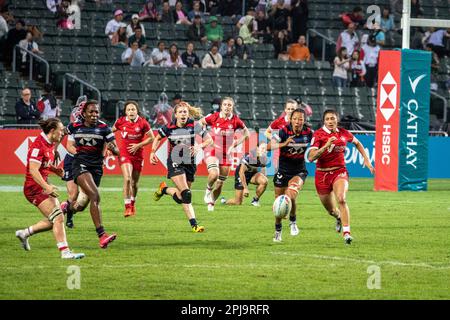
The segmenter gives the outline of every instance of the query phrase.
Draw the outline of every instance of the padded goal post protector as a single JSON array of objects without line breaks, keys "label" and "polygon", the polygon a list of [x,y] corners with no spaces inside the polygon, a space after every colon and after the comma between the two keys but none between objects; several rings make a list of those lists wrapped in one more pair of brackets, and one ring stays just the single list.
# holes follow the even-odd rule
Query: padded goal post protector
[{"label": "padded goal post protector", "polygon": [[381,51],[379,59],[377,108],[375,154],[375,190],[400,191],[404,190],[419,191],[427,189],[428,169],[428,142],[430,99],[431,53],[417,50],[404,49],[400,51]]}]

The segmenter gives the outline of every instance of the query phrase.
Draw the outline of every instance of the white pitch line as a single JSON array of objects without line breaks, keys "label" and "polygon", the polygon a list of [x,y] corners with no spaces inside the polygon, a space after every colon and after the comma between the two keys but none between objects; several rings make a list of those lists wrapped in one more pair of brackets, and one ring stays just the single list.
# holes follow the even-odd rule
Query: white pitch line
[{"label": "white pitch line", "polygon": [[[347,257],[331,256],[312,254],[291,253],[285,252],[271,252],[271,254],[277,255],[298,256],[307,258],[311,258],[325,260],[331,260],[346,261],[365,264],[382,265],[402,266],[407,267],[417,267],[433,269],[440,270],[445,270],[450,269],[450,265],[437,266],[425,263],[411,263],[396,261],[379,261],[360,259]],[[445,264],[443,263],[437,262],[440,264]]]},{"label": "white pitch line", "polygon": [[[23,192],[23,186],[11,185],[7,185],[3,186],[0,186],[0,192],[11,193],[19,192]],[[122,192],[123,190],[122,188],[114,187],[101,187],[99,188],[100,192]],[[157,188],[139,188],[139,191],[148,192],[148,191],[152,192],[157,190]],[[66,187],[62,185],[57,185],[57,188],[62,191],[66,191]],[[191,191],[196,192],[205,192],[205,190],[195,189],[191,189]]]}]

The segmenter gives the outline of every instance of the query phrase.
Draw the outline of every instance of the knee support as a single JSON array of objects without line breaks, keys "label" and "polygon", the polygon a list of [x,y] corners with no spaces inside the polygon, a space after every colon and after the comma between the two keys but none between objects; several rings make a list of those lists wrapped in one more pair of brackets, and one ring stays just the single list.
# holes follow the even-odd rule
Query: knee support
[{"label": "knee support", "polygon": [[187,189],[181,192],[182,202],[184,204],[190,204],[192,200],[192,195],[191,190]]},{"label": "knee support", "polygon": [[212,163],[212,164],[207,165],[207,169],[209,173],[210,170],[219,170],[219,168],[217,164],[216,163]]},{"label": "knee support", "polygon": [[182,204],[183,203],[182,200],[177,197],[176,193],[174,193],[172,197],[174,201],[178,204]]},{"label": "knee support", "polygon": [[227,176],[219,175],[218,181],[223,184],[227,179],[228,177]]},{"label": "knee support", "polygon": [[48,216],[48,219],[53,225],[55,220],[59,215],[63,214],[63,213],[60,208],[57,207],[53,209],[52,213]]},{"label": "knee support", "polygon": [[89,199],[88,197],[81,189],[76,200],[77,206],[81,208],[85,208],[87,205],[89,201]]}]

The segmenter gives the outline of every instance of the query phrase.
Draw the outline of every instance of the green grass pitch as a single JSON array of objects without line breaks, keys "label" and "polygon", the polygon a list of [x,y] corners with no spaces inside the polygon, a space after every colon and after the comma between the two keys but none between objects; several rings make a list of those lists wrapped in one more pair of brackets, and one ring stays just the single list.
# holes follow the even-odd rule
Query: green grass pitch
[{"label": "green grass pitch", "polygon": [[[314,190],[313,177],[308,179],[304,190],[300,193],[298,222],[301,232],[297,237],[290,236],[287,221],[284,222],[283,243],[272,243],[274,221],[271,209],[274,198],[272,182],[262,200],[262,206],[257,208],[250,205],[251,196],[243,206],[229,207],[217,204],[215,212],[208,212],[203,202],[204,178],[199,176],[193,186],[193,201],[198,221],[207,228],[203,234],[193,234],[181,208],[166,196],[156,203],[150,198],[162,177],[142,177],[137,205],[137,216],[125,219],[123,215],[122,180],[120,176],[104,177],[101,190],[104,224],[108,232],[117,232],[118,238],[105,250],[101,249],[88,211],[75,215],[75,228],[67,231],[69,243],[74,250],[84,252],[86,259],[74,261],[61,261],[51,232],[37,234],[30,239],[31,252],[24,252],[14,234],[15,230],[33,224],[41,218],[36,208],[27,202],[20,189],[23,182],[23,176],[0,176],[0,299],[264,299],[450,299],[450,180],[430,180],[428,192],[372,192],[373,180],[351,178],[348,198],[351,214],[352,233],[355,239],[351,246],[345,246],[341,236],[334,231],[334,220],[325,213]],[[80,289],[69,289],[67,282],[72,275],[70,266],[78,266],[80,274]],[[224,194],[228,198],[234,194],[232,177],[226,183]],[[64,185],[54,177],[50,177],[56,185]],[[61,200],[65,200],[65,192],[61,192]]]}]

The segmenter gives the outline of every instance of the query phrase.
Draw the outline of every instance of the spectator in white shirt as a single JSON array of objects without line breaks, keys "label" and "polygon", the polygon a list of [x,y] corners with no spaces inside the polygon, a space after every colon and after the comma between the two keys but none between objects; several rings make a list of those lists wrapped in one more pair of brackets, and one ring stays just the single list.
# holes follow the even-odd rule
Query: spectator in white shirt
[{"label": "spectator in white shirt", "polygon": [[8,24],[3,16],[1,12],[0,13],[0,39],[1,39],[7,34],[9,29],[8,28]]},{"label": "spectator in white shirt", "polygon": [[339,49],[338,55],[335,57],[334,62],[333,83],[335,87],[347,87],[348,80],[348,76],[347,74],[350,67],[350,59],[347,54],[347,50],[344,46]]},{"label": "spectator in white shirt", "polygon": [[337,47],[336,45],[338,52],[340,47],[344,47],[347,49],[347,53],[351,56],[354,50],[358,48],[359,46],[359,40],[358,36],[355,31],[356,27],[355,23],[350,23],[348,26],[347,30],[344,31],[339,35],[338,40]]},{"label": "spectator in white shirt", "polygon": [[362,47],[362,55],[364,56],[363,60],[365,65],[366,71],[365,79],[367,87],[371,88],[375,86],[378,70],[378,60],[380,49],[381,48],[377,45],[375,36],[369,36],[367,44]]},{"label": "spectator in white shirt", "polygon": [[163,66],[167,67],[180,68],[185,68],[186,66],[183,62],[180,54],[176,45],[177,44],[172,44],[169,49],[169,54],[170,58],[165,61],[164,60]]},{"label": "spectator in white shirt", "polygon": [[68,8],[68,12],[69,12],[73,13],[69,16],[69,20],[71,20],[72,24],[75,27],[73,28],[78,30],[81,29],[81,15],[80,8],[78,2],[78,0],[72,0],[71,3]]},{"label": "spectator in white shirt", "polygon": [[[43,51],[39,50],[38,44],[33,40],[33,36],[31,32],[27,32],[26,36],[27,37],[19,42],[19,47],[26,49],[34,53],[39,54],[43,54]],[[21,50],[22,57],[22,61],[24,64],[27,60],[27,52],[23,50]]]},{"label": "spectator in white shirt", "polygon": [[122,62],[127,63],[131,66],[134,67],[142,67],[146,62],[144,56],[144,55],[141,49],[139,49],[139,45],[137,41],[136,41],[131,44],[131,47],[130,47],[123,52],[122,57]]},{"label": "spectator in white shirt", "polygon": [[209,52],[205,54],[205,55],[202,61],[202,68],[220,68],[222,64],[222,57],[218,51],[219,49],[217,44],[213,44]]},{"label": "spectator in white shirt", "polygon": [[121,21],[123,20],[123,11],[119,9],[114,12],[114,19],[110,20],[107,24],[105,30],[105,34],[109,36],[110,40],[111,39],[114,33],[119,29],[121,25]]},{"label": "spectator in white shirt", "polygon": [[61,2],[61,0],[46,0],[46,3],[47,7],[51,12],[56,13],[59,5]]},{"label": "spectator in white shirt", "polygon": [[140,27],[142,31],[142,35],[145,37],[146,36],[145,31],[144,25],[143,24],[139,22],[139,15],[137,14],[133,14],[129,25],[128,25],[126,30],[127,34],[127,38],[129,38],[133,35],[135,34],[135,28],[139,26]]},{"label": "spectator in white shirt", "polygon": [[154,66],[163,66],[165,62],[166,61],[170,59],[170,57],[169,53],[165,49],[165,45],[164,41],[159,41],[158,46],[159,47],[152,50],[151,57]]}]

